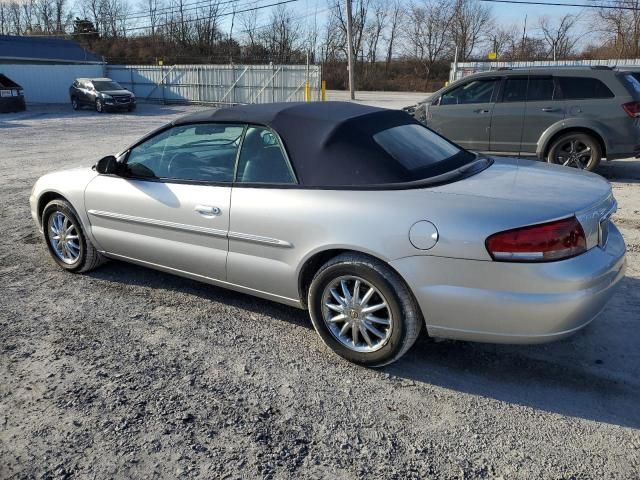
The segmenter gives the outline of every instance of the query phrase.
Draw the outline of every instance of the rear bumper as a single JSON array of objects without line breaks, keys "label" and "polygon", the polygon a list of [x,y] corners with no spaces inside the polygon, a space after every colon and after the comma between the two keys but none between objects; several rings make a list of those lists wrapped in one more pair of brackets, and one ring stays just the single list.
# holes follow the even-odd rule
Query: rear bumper
[{"label": "rear bumper", "polygon": [[564,261],[545,263],[512,263],[466,260],[424,256],[407,257],[390,263],[409,284],[423,312],[428,332],[431,336],[473,341],[501,343],[541,343],[563,338],[586,326],[598,315],[612,295],[615,286],[624,276],[626,265],[624,241],[618,229],[612,224],[606,248],[595,247],[584,254]]}]

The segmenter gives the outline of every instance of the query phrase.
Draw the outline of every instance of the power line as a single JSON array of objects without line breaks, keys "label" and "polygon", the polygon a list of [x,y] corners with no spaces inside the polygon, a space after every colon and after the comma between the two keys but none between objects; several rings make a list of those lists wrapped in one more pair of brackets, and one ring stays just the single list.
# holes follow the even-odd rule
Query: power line
[{"label": "power line", "polygon": [[502,3],[513,4],[536,5],[553,6],[576,7],[590,8],[595,9],[612,9],[621,10],[640,11],[640,7],[631,7],[621,6],[585,4],[561,3],[551,3],[538,1],[524,0],[478,0],[484,2]]}]

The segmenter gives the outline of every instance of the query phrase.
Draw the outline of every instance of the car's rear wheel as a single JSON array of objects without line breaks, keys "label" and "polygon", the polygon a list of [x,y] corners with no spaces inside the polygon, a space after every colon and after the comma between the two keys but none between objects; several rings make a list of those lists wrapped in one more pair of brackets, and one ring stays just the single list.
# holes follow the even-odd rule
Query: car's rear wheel
[{"label": "car's rear wheel", "polygon": [[72,97],[71,100],[71,102],[73,110],[77,110],[81,107],[80,106],[76,97]]},{"label": "car's rear wheel", "polygon": [[103,263],[104,258],[95,248],[85,234],[75,212],[69,203],[60,199],[48,202],[43,211],[42,218],[44,235],[49,252],[56,263],[66,270],[73,272],[88,272]]},{"label": "car's rear wheel", "polygon": [[95,108],[98,113],[103,113],[104,111],[104,105],[102,101],[103,100],[97,99],[95,102]]},{"label": "car's rear wheel", "polygon": [[414,343],[421,329],[422,316],[410,291],[398,274],[378,259],[355,253],[346,253],[333,258],[320,268],[312,280],[308,296],[308,305],[314,327],[326,345],[339,355],[352,362],[371,367],[380,367],[398,360]]},{"label": "car's rear wheel", "polygon": [[590,171],[594,171],[600,162],[602,154],[600,143],[595,138],[588,134],[579,132],[572,132],[560,136],[553,142],[549,149],[547,158],[547,162]]}]

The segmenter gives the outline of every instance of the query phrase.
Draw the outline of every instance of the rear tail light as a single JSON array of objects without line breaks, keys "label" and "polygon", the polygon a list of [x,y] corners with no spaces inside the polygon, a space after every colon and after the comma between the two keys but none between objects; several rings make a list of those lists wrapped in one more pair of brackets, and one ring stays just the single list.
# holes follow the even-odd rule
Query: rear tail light
[{"label": "rear tail light", "polygon": [[501,261],[524,262],[543,262],[564,259],[578,255],[586,251],[586,240],[583,228],[575,216],[567,219],[532,226],[524,227],[497,233],[488,237],[485,243],[487,250],[494,260]]},{"label": "rear tail light", "polygon": [[640,117],[640,102],[638,101],[632,101],[634,102],[629,102],[622,105],[622,107],[629,116],[633,118],[637,118]]}]

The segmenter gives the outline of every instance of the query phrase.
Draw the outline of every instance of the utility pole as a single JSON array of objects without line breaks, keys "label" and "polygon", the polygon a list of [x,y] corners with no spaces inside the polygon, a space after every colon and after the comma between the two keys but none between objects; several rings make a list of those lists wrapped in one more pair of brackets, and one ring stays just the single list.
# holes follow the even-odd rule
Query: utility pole
[{"label": "utility pole", "polygon": [[351,0],[346,0],[347,26],[347,41],[348,63],[348,74],[350,97],[351,101],[355,99],[355,92],[354,94],[355,86],[354,59],[353,45],[352,20],[352,4]]}]

